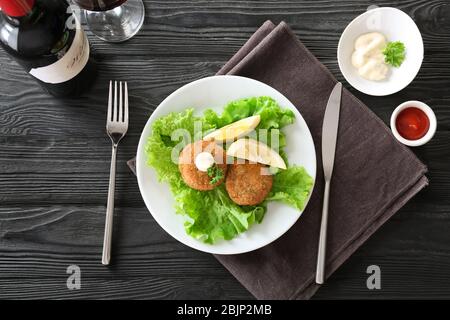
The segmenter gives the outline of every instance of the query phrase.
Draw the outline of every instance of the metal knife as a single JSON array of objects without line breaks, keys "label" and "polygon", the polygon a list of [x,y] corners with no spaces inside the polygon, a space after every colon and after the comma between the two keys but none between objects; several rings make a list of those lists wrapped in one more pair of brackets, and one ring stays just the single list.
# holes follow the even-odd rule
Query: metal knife
[{"label": "metal knife", "polygon": [[342,84],[338,82],[333,89],[329,98],[325,112],[322,130],[322,158],[324,174],[325,184],[320,234],[318,250],[316,277],[316,284],[324,284],[325,272],[326,244],[328,216],[328,209],[330,189],[330,183],[332,175],[334,163],[338,129],[341,100]]}]

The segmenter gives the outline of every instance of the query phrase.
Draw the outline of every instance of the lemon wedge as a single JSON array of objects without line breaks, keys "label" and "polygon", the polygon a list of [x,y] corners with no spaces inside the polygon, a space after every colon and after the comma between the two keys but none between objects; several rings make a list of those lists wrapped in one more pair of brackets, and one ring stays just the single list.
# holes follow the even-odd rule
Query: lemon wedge
[{"label": "lemon wedge", "polygon": [[254,116],[248,117],[235,122],[221,128],[210,133],[203,138],[203,140],[214,140],[218,142],[232,141],[249,133],[257,127],[260,122],[260,115],[256,115]]},{"label": "lemon wedge", "polygon": [[283,169],[287,168],[285,163],[282,157],[274,150],[265,144],[259,141],[252,139],[247,139],[243,138],[236,141],[230,145],[227,151],[227,155],[234,157],[268,165],[274,167]]}]

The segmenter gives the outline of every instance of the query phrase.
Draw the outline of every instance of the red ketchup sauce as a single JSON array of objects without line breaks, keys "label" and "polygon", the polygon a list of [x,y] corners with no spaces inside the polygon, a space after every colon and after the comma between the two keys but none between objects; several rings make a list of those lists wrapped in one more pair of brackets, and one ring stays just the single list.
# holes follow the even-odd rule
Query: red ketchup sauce
[{"label": "red ketchup sauce", "polygon": [[417,140],[423,137],[428,131],[430,126],[430,122],[428,117],[425,112],[418,108],[414,107],[407,107],[399,113],[396,119],[396,127],[399,134],[404,138],[408,140]]}]

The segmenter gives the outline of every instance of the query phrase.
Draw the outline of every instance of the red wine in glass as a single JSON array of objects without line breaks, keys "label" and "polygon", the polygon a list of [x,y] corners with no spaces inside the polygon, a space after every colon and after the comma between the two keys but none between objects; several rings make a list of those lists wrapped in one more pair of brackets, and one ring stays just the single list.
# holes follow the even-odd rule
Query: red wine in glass
[{"label": "red wine in glass", "polygon": [[105,41],[112,42],[122,42],[127,40],[134,36],[139,31],[143,24],[145,15],[144,5],[142,0],[73,0],[79,7],[83,9],[87,24],[93,34]]}]

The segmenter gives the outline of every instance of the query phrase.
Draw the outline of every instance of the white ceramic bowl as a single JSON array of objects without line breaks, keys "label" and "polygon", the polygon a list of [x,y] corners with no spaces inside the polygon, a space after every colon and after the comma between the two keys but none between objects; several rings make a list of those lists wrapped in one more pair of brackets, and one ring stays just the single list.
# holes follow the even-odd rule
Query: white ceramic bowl
[{"label": "white ceramic bowl", "polygon": [[[391,129],[396,139],[402,143],[408,146],[414,147],[423,145],[431,140],[435,133],[437,128],[437,120],[435,114],[431,108],[426,104],[422,102],[418,101],[408,101],[399,105],[394,111],[391,116],[390,123]],[[397,130],[396,124],[396,120],[399,113],[403,110],[410,107],[414,107],[419,109],[425,112],[430,121],[429,128],[426,134],[422,138],[415,140],[409,140],[402,137]]]},{"label": "white ceramic bowl", "polygon": [[253,225],[249,230],[229,241],[222,240],[212,245],[203,243],[186,234],[184,227],[185,217],[175,213],[174,205],[175,201],[169,187],[166,183],[160,183],[153,168],[149,167],[146,163],[145,147],[147,139],[151,132],[152,123],[158,118],[172,112],[179,112],[189,107],[194,107],[197,114],[202,114],[205,109],[211,108],[221,113],[225,105],[234,100],[256,96],[269,96],[276,100],[281,107],[290,109],[295,113],[296,121],[283,129],[286,135],[287,145],[285,149],[289,163],[303,166],[315,182],[316,174],[316,155],[312,136],[305,121],[297,109],[288,99],[275,89],[261,82],[247,78],[235,76],[215,76],[198,80],[181,87],[165,99],[152,114],[143,131],[139,143],[136,162],[138,183],[144,202],[159,225],[177,240],[193,248],[206,252],[218,254],[235,254],[247,252],[263,247],[283,235],[301,216],[302,212],[291,207],[277,202],[270,202],[265,216],[262,223]]},{"label": "white ceramic bowl", "polygon": [[[370,10],[355,18],[347,27],[342,34],[338,46],[338,61],[340,69],[345,78],[351,86],[360,91],[369,95],[376,96],[383,96],[392,94],[401,90],[410,84],[416,76],[420,69],[423,60],[424,50],[423,42],[421,34],[418,28],[412,19],[405,13],[399,9],[388,7],[383,7]],[[390,68],[390,71],[386,79],[381,81],[370,81],[363,78],[358,74],[357,69],[351,64],[351,57],[354,50],[354,43],[359,36],[371,32],[379,32],[385,35],[388,41],[400,41],[404,43],[406,48],[406,58],[402,65],[398,68]]]}]

